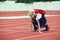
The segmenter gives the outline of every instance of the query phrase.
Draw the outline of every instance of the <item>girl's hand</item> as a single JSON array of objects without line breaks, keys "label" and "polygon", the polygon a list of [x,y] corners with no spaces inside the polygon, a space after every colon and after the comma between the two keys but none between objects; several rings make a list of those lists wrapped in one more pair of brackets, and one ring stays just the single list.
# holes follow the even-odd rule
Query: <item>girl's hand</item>
[{"label": "girl's hand", "polygon": [[40,31],[39,31],[39,33],[44,33]]}]

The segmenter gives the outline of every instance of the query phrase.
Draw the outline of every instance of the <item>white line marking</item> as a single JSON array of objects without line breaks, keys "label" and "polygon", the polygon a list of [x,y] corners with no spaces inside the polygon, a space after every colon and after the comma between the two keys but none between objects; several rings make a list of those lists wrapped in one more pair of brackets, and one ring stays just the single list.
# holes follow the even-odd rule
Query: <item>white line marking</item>
[{"label": "white line marking", "polygon": [[0,29],[0,31],[11,31],[13,30],[2,29]]},{"label": "white line marking", "polygon": [[[28,33],[30,32],[28,28],[28,30],[23,30],[19,31],[21,30],[17,30],[5,29],[0,29],[0,31],[7,31],[7,33],[0,34],[1,35],[11,34],[19,32],[23,32]],[[59,32],[60,29],[50,29],[50,31],[53,30],[58,30]]]},{"label": "white line marking", "polygon": [[[8,33],[0,34],[0,35],[4,35],[4,34],[16,33],[16,30],[15,31],[10,29],[15,29],[16,28],[16,29],[22,29],[22,26],[21,27],[18,26],[19,27],[3,28],[3,29],[0,29],[0,31],[8,31]],[[60,30],[60,29],[51,29],[52,27],[55,27],[55,26],[52,26],[50,29],[50,30]],[[17,30],[17,32],[22,32],[22,31],[19,30],[19,31]],[[23,32],[27,32],[29,29],[25,31],[25,30]],[[9,31],[13,31],[13,32],[9,32]],[[24,27],[24,26],[23,26]],[[29,28],[29,27],[28,27]],[[24,28],[23,29],[24,29]]]},{"label": "white line marking", "polygon": [[[1,29],[13,29],[13,28],[21,28],[21,29],[27,28],[27,27],[24,26],[15,26],[15,27],[10,27],[10,28],[1,28]],[[24,28],[23,28],[24,27]],[[28,28],[29,28],[29,27]]]},{"label": "white line marking", "polygon": [[59,21],[57,22],[58,21],[51,22],[50,20],[49,24],[52,23],[60,23]]},{"label": "white line marking", "polygon": [[41,35],[30,36],[22,38],[13,39],[16,40],[20,40],[32,38],[42,36],[50,35],[55,34],[60,32],[52,32],[54,33],[49,33]]},{"label": "white line marking", "polygon": [[[7,17],[0,17],[0,19],[14,19],[25,18],[31,18],[28,16],[9,16]],[[60,15],[45,15],[46,17],[51,16],[60,16]]]},{"label": "white line marking", "polygon": [[60,31],[59,33],[56,33],[54,34],[60,36]]},{"label": "white line marking", "polygon": [[[14,29],[14,28],[21,28],[21,29],[24,29],[24,28],[29,28],[29,27],[25,27],[25,26],[15,26],[15,27],[10,27],[10,28],[8,27],[8,28],[6,27],[6,28],[2,28],[0,29],[1,30],[1,29]],[[50,27],[56,27],[56,26],[50,26]],[[24,28],[23,28],[24,27]]]},{"label": "white line marking", "polygon": [[9,17],[0,17],[0,19],[14,19],[25,18],[29,18],[29,16],[11,16]]},{"label": "white line marking", "polygon": [[49,29],[52,30],[60,30],[60,29]]},{"label": "white line marking", "polygon": [[45,15],[46,17],[51,16],[60,16],[60,15]]},{"label": "white line marking", "polygon": [[54,34],[59,36],[60,36],[60,34]]},{"label": "white line marking", "polygon": [[15,31],[11,30],[13,31],[1,34],[0,35],[4,35],[16,33],[21,32],[28,33],[30,31]]}]

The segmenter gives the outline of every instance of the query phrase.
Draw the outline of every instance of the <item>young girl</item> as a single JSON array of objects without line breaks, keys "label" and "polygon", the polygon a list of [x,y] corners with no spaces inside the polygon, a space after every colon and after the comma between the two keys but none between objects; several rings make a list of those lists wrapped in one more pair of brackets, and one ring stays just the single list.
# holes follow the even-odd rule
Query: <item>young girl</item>
[{"label": "young girl", "polygon": [[37,28],[38,24],[36,20],[36,15],[34,14],[35,13],[31,11],[27,14],[30,16],[30,20],[31,24],[30,29],[31,29],[33,23],[34,28],[34,32],[37,32]]},{"label": "young girl", "polygon": [[33,23],[34,27],[34,31],[37,32],[37,29],[40,33],[42,30],[47,31],[49,30],[49,28],[47,24],[47,21],[44,15],[45,15],[45,11],[43,10],[38,9],[34,9],[34,11],[30,11],[29,16],[30,16],[32,21],[31,22]]}]

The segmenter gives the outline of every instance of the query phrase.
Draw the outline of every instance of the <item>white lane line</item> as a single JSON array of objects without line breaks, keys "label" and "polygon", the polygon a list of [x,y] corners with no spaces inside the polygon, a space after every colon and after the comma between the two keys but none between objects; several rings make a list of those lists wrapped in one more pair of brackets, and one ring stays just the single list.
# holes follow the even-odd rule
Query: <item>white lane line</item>
[{"label": "white lane line", "polygon": [[22,32],[21,33],[23,32],[26,33],[30,32],[26,30],[27,31],[15,31],[11,30],[13,31],[1,34],[0,35],[6,35],[16,33]]},{"label": "white lane line", "polygon": [[18,40],[29,39],[31,38],[43,36],[55,34],[60,32],[58,31],[59,32],[54,32],[41,35],[29,36],[28,37],[20,38],[15,39],[13,40]]},{"label": "white lane line", "polygon": [[[25,27],[23,25],[24,28],[21,27],[23,26],[19,27],[18,25],[18,27],[6,28],[0,29],[0,31],[7,31],[8,33],[0,34],[1,35],[13,33],[16,33],[16,31],[19,32],[27,32],[29,29],[23,31],[17,30],[11,30],[13,29],[24,29]],[[60,29],[56,29],[50,28],[50,30],[58,30],[59,32]],[[51,26],[54,27],[56,26]],[[28,28],[29,28],[29,27],[28,26]],[[9,32],[9,31],[10,31],[11,32]]]},{"label": "white lane line", "polygon": [[60,36],[60,31],[59,33],[55,33],[55,35]]},{"label": "white lane line", "polygon": [[[21,32],[29,33],[30,32],[29,29],[25,30],[17,30],[5,29],[0,29],[0,31],[4,31],[7,33],[0,34],[1,35],[11,34]],[[55,30],[59,31],[60,29],[50,29],[49,31]],[[17,26],[16,29],[18,29]],[[6,31],[7,31],[8,32],[6,32]]]},{"label": "white lane line", "polygon": [[13,30],[2,29],[0,29],[0,31],[11,31]]},{"label": "white lane line", "polygon": [[60,29],[49,29],[52,30],[59,30],[60,32]]},{"label": "white lane line", "polygon": [[[7,28],[7,27],[6,28],[2,28],[0,29],[1,30],[1,29],[14,29],[14,28],[21,28],[21,29],[24,29],[24,28],[29,28],[29,27],[25,27],[25,26],[15,26],[15,27],[10,27],[10,28]],[[57,27],[52,25],[52,26],[50,26],[51,29],[52,27]],[[59,26],[57,26],[58,28]],[[28,25],[27,25],[28,26]],[[24,28],[23,27],[24,27]]]},{"label": "white lane line", "polygon": [[60,36],[60,34],[54,34],[59,36]]},{"label": "white lane line", "polygon": [[60,15],[45,15],[46,17],[53,16],[60,16]]},{"label": "white lane line", "polygon": [[[1,28],[0,30],[8,29],[25,29],[30,28],[30,27],[18,26],[14,27],[8,28]],[[57,26],[51,26],[48,28],[52,29],[50,28],[55,28]],[[58,30],[60,29],[56,29],[54,30]],[[25,28],[23,28],[23,27],[24,27]]]},{"label": "white lane line", "polygon": [[[14,28],[21,28],[21,29],[28,28],[24,26],[15,26],[15,27],[10,27],[10,28],[8,27],[8,28],[1,28],[1,29],[14,29]],[[24,28],[23,27],[24,27]],[[29,28],[29,27],[28,27]]]},{"label": "white lane line", "polygon": [[58,22],[56,21],[51,22],[50,20],[49,24],[52,23],[60,23],[58,20]]},{"label": "white lane line", "polygon": [[29,16],[10,16],[8,17],[0,17],[0,19],[14,19],[25,18],[29,18]]},{"label": "white lane line", "polygon": [[[0,19],[13,19],[24,18],[31,18],[28,16],[9,16],[7,17],[0,17]],[[45,15],[46,17],[51,16],[60,16],[60,15]]]}]

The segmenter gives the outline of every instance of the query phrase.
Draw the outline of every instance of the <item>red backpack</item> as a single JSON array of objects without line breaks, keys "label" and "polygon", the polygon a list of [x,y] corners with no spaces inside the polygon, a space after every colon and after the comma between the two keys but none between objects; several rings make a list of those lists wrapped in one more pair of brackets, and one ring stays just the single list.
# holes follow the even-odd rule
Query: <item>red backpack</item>
[{"label": "red backpack", "polygon": [[36,14],[41,13],[43,15],[45,15],[46,12],[44,10],[38,9],[34,9],[34,11]]}]

